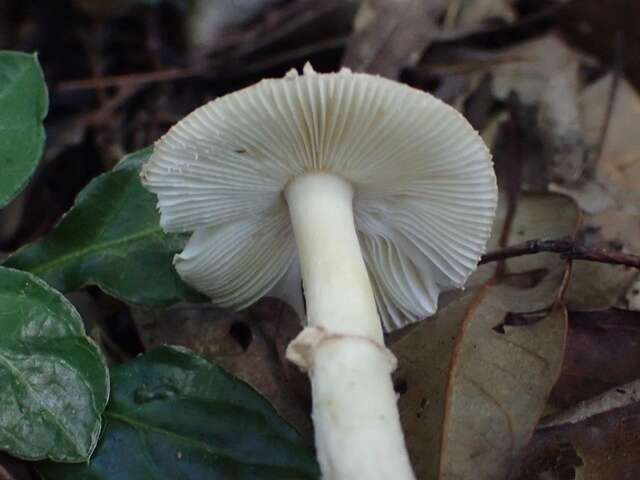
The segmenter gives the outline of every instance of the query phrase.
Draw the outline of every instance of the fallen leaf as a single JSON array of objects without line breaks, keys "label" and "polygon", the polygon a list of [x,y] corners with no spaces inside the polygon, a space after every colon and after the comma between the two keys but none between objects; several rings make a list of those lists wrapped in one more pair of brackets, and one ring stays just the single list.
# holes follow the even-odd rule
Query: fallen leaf
[{"label": "fallen leaf", "polygon": [[207,0],[196,0],[190,2],[187,19],[187,29],[190,45],[201,55],[208,53],[217,47],[220,42],[224,40],[224,33],[232,29],[246,25],[278,4],[283,0],[256,0],[241,2],[230,0],[219,0],[214,2]]},{"label": "fallen leaf", "polygon": [[394,374],[396,390],[401,394],[398,405],[408,450],[418,478],[433,479],[438,477],[439,458],[442,436],[442,421],[445,414],[446,388],[449,371],[449,361],[460,324],[476,292],[468,292],[460,298],[441,309],[436,315],[415,326],[411,332],[391,347],[399,362],[399,368]]},{"label": "fallen leaf", "polygon": [[612,64],[622,69],[636,87],[640,88],[640,35],[637,25],[637,20],[640,16],[640,4],[635,0],[609,0],[605,3],[601,0],[565,1],[565,7],[559,10],[557,18],[557,25],[565,38],[573,45],[577,46],[581,50],[597,56],[608,66]]},{"label": "fallen leaf", "polygon": [[506,326],[496,332],[496,321],[504,317],[518,300],[508,288],[497,286],[489,289],[485,296],[468,311],[453,357],[448,388],[447,408],[445,416],[439,478],[448,479],[466,478],[483,479],[506,478],[512,464],[528,441],[539,418],[543,413],[548,395],[560,372],[563,356],[566,327],[566,312],[563,306],[556,306],[552,312],[542,320],[527,326]]},{"label": "fallen leaf", "polygon": [[640,401],[640,380],[635,380],[631,382],[617,386],[595,397],[583,401],[566,410],[557,413],[544,418],[538,426],[539,429],[544,428],[549,428],[561,425],[578,423],[586,419],[609,411],[615,409],[622,408]]},{"label": "fallen leaf", "polygon": [[581,57],[557,36],[551,33],[540,38],[503,50],[502,54],[505,59],[517,59],[513,61],[499,62],[493,70],[493,86],[495,97],[505,100],[514,92],[522,103],[537,108],[537,123],[541,136],[546,160],[552,179],[563,184],[573,184],[581,179],[588,160],[587,145],[583,135],[582,119],[579,108],[579,99],[580,85],[578,76]]},{"label": "fallen leaf", "polygon": [[560,73],[574,70],[578,65],[578,58],[574,50],[569,47],[557,35],[550,34],[500,51],[501,57],[508,61],[496,61],[496,66],[492,69],[494,94],[498,99],[506,100],[511,92],[515,92],[523,103],[529,105],[537,105],[545,94],[551,79]]},{"label": "fallen leaf", "polygon": [[569,312],[569,328],[564,363],[561,375],[552,393],[550,401],[554,405],[564,409],[572,406],[581,401],[594,397],[615,387],[636,380],[640,371],[640,312],[635,312],[615,309],[579,312]]},{"label": "fallen leaf", "polygon": [[627,304],[628,309],[636,311],[640,311],[640,275],[638,275],[628,289],[626,293],[625,297]]},{"label": "fallen leaf", "polygon": [[606,264],[596,262],[578,261],[573,263],[571,280],[564,297],[568,309],[577,311],[606,309],[612,306],[621,306],[621,297],[636,274],[634,270],[626,267]]},{"label": "fallen leaf", "polygon": [[[400,393],[399,407],[409,451],[419,478],[462,478],[487,479],[503,478],[522,447],[526,444],[546,404],[548,394],[560,372],[564,347],[565,313],[561,306],[549,311],[567,280],[567,263],[557,255],[544,253],[505,260],[505,274],[498,284],[486,283],[495,273],[496,264],[484,264],[471,276],[466,292],[449,296],[436,315],[415,326],[391,347],[399,360],[399,369],[395,376],[397,389]],[[566,196],[554,194],[522,194],[514,216],[507,226],[507,207],[502,197],[489,248],[497,247],[504,228],[509,229],[505,236],[508,244],[519,243],[530,238],[572,236],[581,218],[574,202]],[[486,403],[488,398],[496,399],[497,403]],[[472,386],[484,387],[484,393]]]},{"label": "fallen leaf", "polygon": [[40,477],[34,472],[33,472],[28,463],[14,458],[4,453],[0,452],[0,480],[36,480]]},{"label": "fallen leaf", "polygon": [[563,185],[552,183],[549,185],[549,189],[556,192],[565,194],[575,199],[583,211],[589,214],[596,215],[610,209],[616,205],[616,201],[609,188],[600,181],[592,178],[585,178],[573,185]]},{"label": "fallen leaf", "polygon": [[576,424],[541,430],[536,433],[532,441],[527,447],[520,466],[514,470],[510,480],[620,480],[640,478],[640,404],[637,403],[628,407],[614,410],[595,416]]},{"label": "fallen leaf", "polygon": [[515,20],[515,12],[509,0],[456,0],[449,3],[445,20],[445,26],[461,28],[468,27],[477,27],[484,23],[499,21],[509,23]]},{"label": "fallen leaf", "polygon": [[[608,74],[584,89],[580,95],[580,111],[585,141],[595,156],[591,166],[592,172],[578,184],[564,189],[575,198],[583,209],[594,216],[592,222],[606,228],[611,220],[614,232],[621,225],[636,224],[640,214],[640,156],[639,151],[640,141],[634,127],[640,120],[640,97],[624,79],[620,79],[614,84],[614,74]],[[618,213],[617,218],[609,218],[610,213]],[[640,232],[640,226],[636,226],[635,232]]]},{"label": "fallen leaf", "polygon": [[[606,121],[606,133],[600,154],[598,171],[608,182],[616,187],[621,206],[630,213],[640,214],[640,137],[637,133],[637,126],[640,121],[640,96],[624,78],[620,78],[612,93],[613,74],[608,74],[586,88],[582,93],[580,98],[585,134],[590,144],[597,145],[600,140]],[[611,117],[606,117],[611,93],[615,95],[611,110]]]},{"label": "fallen leaf", "polygon": [[[565,320],[564,307],[559,306],[541,320],[531,325],[510,326],[502,324],[512,309],[528,305],[526,295],[507,285],[488,285],[474,294],[468,294],[445,308],[436,317],[421,324],[391,348],[401,361],[396,383],[400,388],[399,406],[409,449],[419,478],[464,478],[485,479],[504,478],[512,462],[528,440],[546,404],[548,394],[560,371],[564,346]],[[553,293],[545,299],[553,301]]]},{"label": "fallen leaf", "polygon": [[396,79],[402,68],[414,65],[419,59],[420,55],[434,37],[437,30],[435,18],[443,12],[447,2],[440,0],[364,0],[355,18],[355,32],[346,50],[342,65],[356,71],[364,71]]}]

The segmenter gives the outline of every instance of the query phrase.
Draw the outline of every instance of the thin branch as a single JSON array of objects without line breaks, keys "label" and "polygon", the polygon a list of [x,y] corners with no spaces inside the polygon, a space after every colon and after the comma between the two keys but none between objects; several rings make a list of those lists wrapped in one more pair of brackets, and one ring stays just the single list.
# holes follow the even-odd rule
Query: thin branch
[{"label": "thin branch", "polygon": [[136,73],[84,79],[63,81],[56,86],[56,91],[82,90],[115,87],[129,87],[161,82],[165,82],[201,76],[214,76],[218,78],[230,78],[250,73],[254,73],[302,58],[306,58],[320,52],[343,47],[349,38],[346,34],[315,43],[308,44],[285,52],[280,55],[269,58],[263,61],[252,63],[243,67],[232,68],[224,67],[222,63],[214,63],[183,68],[172,68],[150,72]]},{"label": "thin branch", "polygon": [[203,73],[206,68],[205,66],[197,66],[199,67],[173,68],[149,72],[126,74],[84,79],[63,81],[57,85],[56,90],[61,92],[65,91],[95,89],[100,89],[112,87],[121,87],[134,86],[143,84],[181,79],[197,76]]},{"label": "thin branch", "polygon": [[566,238],[560,239],[540,239],[530,240],[523,243],[506,247],[495,251],[489,252],[482,257],[480,264],[503,260],[505,259],[544,252],[558,253],[563,258],[569,260],[581,260],[620,265],[640,269],[640,256],[618,252],[610,251],[600,248],[590,248],[580,244],[573,240]]}]

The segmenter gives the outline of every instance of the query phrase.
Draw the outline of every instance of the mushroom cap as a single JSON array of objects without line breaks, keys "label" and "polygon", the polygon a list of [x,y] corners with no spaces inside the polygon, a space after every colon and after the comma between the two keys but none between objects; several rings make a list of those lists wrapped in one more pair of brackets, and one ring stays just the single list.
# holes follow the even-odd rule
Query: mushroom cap
[{"label": "mushroom cap", "polygon": [[244,308],[268,293],[284,297],[301,313],[300,269],[293,232],[283,191],[293,177],[315,171],[332,172],[349,180],[355,189],[354,208],[355,224],[383,325],[388,331],[430,315],[437,309],[438,292],[462,286],[479,261],[489,237],[497,201],[496,182],[489,151],[478,134],[456,110],[424,92],[381,77],[341,70],[337,73],[317,74],[308,64],[300,76],[294,70],[281,79],[268,79],[208,103],[185,117],[158,141],[142,173],[143,184],[157,195],[162,227],[169,232],[194,231],[184,250],[173,259],[181,277],[223,307]]}]

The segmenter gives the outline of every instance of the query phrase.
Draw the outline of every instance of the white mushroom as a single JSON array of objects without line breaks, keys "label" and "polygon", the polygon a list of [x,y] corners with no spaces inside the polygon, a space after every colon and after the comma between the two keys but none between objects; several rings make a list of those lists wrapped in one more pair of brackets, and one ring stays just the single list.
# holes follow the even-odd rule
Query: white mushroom
[{"label": "white mushroom", "polygon": [[414,479],[404,444],[390,375],[396,360],[384,344],[382,327],[389,331],[434,313],[440,290],[460,287],[475,268],[489,236],[497,200],[496,183],[489,152],[479,136],[458,112],[426,93],[383,78],[343,70],[338,73],[316,74],[308,64],[302,76],[292,72],[283,79],[270,79],[208,103],[175,125],[156,145],[142,175],[144,185],[157,194],[163,229],[174,232],[194,231],[183,252],[175,257],[175,266],[184,280],[209,296],[215,304],[241,309],[276,291],[301,312],[303,303],[299,286],[302,278],[307,306],[306,327],[288,348],[288,357],[310,374],[313,396],[313,417],[318,457],[324,479]]}]

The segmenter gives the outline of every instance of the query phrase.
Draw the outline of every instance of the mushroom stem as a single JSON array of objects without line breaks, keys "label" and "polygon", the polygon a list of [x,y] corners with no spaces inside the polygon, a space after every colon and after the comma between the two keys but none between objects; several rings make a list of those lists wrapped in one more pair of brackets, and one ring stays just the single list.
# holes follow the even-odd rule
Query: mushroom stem
[{"label": "mushroom stem", "polygon": [[354,224],[352,185],[340,176],[326,173],[309,173],[295,178],[287,187],[285,192],[299,254],[307,306],[308,325],[287,349],[287,357],[308,372],[311,380],[313,399],[313,418],[318,459],[325,480],[380,479],[410,480],[414,478],[405,446],[390,374],[395,367],[395,357],[385,347],[379,316]]}]

